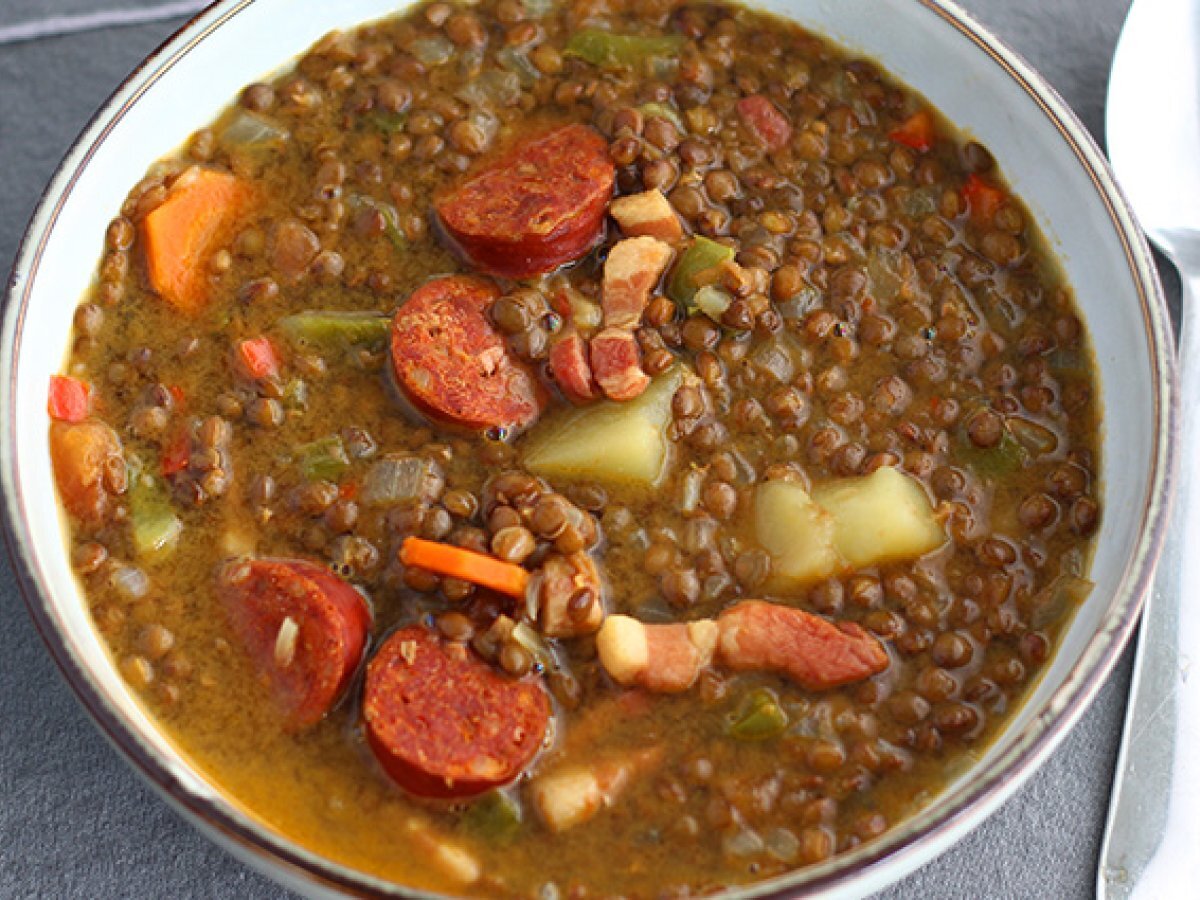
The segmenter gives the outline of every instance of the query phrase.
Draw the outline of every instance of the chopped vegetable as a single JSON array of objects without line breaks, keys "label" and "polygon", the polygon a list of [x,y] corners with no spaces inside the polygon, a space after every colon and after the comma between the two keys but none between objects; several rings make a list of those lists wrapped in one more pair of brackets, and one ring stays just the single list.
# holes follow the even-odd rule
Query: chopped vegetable
[{"label": "chopped vegetable", "polygon": [[133,478],[128,492],[133,543],[139,558],[153,558],[160,557],[174,549],[184,526],[173,508],[164,485],[157,477],[143,471]]},{"label": "chopped vegetable", "polygon": [[57,421],[73,423],[83,422],[89,414],[91,388],[87,382],[72,377],[55,375],[51,376],[48,395],[47,411],[51,418]]},{"label": "chopped vegetable", "polygon": [[385,506],[408,503],[432,502],[444,483],[443,475],[435,463],[422,456],[398,454],[387,456],[375,462],[367,472],[362,489],[362,502],[368,506]]},{"label": "chopped vegetable", "polygon": [[732,720],[728,726],[727,733],[736,740],[745,741],[764,741],[778,736],[786,730],[788,723],[788,718],[773,692],[763,687],[751,691],[742,700]]},{"label": "chopped vegetable", "polygon": [[218,139],[220,146],[228,152],[276,149],[283,146],[289,138],[289,132],[279,124],[262,115],[249,110],[239,109],[222,131]]},{"label": "chopped vegetable", "polygon": [[700,285],[697,277],[700,273],[714,268],[734,258],[735,252],[733,248],[702,236],[697,236],[674,266],[668,282],[667,293],[675,302],[689,308],[693,305],[693,298]]},{"label": "chopped vegetable", "polygon": [[517,75],[522,85],[527,87],[531,85],[541,77],[541,73],[533,64],[525,53],[514,47],[505,47],[497,52],[497,60],[504,68]]},{"label": "chopped vegetable", "polygon": [[412,43],[411,53],[425,66],[439,66],[447,62],[454,55],[454,45],[447,38],[440,36],[431,36],[418,39]]},{"label": "chopped vegetable", "polygon": [[424,569],[439,575],[458,578],[496,591],[518,599],[524,598],[530,574],[521,567],[486,555],[447,544],[408,536],[403,542],[400,553],[401,560],[405,565]]},{"label": "chopped vegetable", "polygon": [[671,400],[684,378],[684,369],[676,367],[654,379],[641,396],[629,402],[602,402],[532,430],[524,442],[524,464],[530,471],[543,476],[588,479],[602,482],[651,485],[659,484],[666,472],[670,444],[666,432],[671,420]]},{"label": "chopped vegetable", "polygon": [[493,844],[508,844],[521,832],[523,825],[523,811],[521,805],[508,793],[498,790],[493,790],[474,801],[463,816],[462,824],[472,834]]},{"label": "chopped vegetable", "polygon": [[1023,444],[1014,437],[1007,420],[999,441],[995,446],[984,448],[978,447],[964,434],[961,438],[958,456],[978,474],[990,478],[1002,478],[1025,467],[1029,461],[1030,453]]},{"label": "chopped vegetable", "polygon": [[88,523],[96,523],[106,520],[112,508],[111,494],[123,491],[127,482],[125,462],[120,438],[112,427],[100,421],[92,419],[76,423],[53,421],[50,430],[50,449],[56,483],[64,506],[73,517]]},{"label": "chopped vegetable", "polygon": [[385,134],[396,134],[402,132],[408,120],[407,113],[386,112],[376,109],[364,114],[364,121]]},{"label": "chopped vegetable", "polygon": [[243,370],[253,379],[265,379],[277,375],[279,371],[279,360],[274,347],[269,338],[265,337],[261,337],[240,341],[237,345],[237,359]]},{"label": "chopped vegetable", "polygon": [[517,73],[513,71],[504,71],[497,69],[489,69],[470,81],[455,93],[455,97],[476,107],[489,110],[494,108],[514,105],[520,100],[521,86]]},{"label": "chopped vegetable", "polygon": [[979,225],[984,226],[991,224],[995,214],[1004,203],[1006,198],[1002,190],[986,182],[977,173],[971,173],[966,180],[961,190],[962,196],[968,207],[972,221]]},{"label": "chopped vegetable", "polygon": [[828,512],[834,522],[834,544],[841,556],[852,566],[859,567],[891,561],[918,557],[942,545],[946,539],[943,529],[936,519],[924,490],[918,482],[895,468],[884,466],[867,476],[836,481],[814,489],[812,499]]},{"label": "chopped vegetable", "polygon": [[400,226],[398,212],[392,204],[377,199],[368,195],[358,194],[349,198],[349,202],[352,209],[367,209],[372,210],[380,214],[384,222],[384,232],[397,250],[404,250],[407,246],[407,240]]},{"label": "chopped vegetable", "polygon": [[722,316],[732,303],[733,297],[729,292],[715,285],[705,285],[697,290],[692,301],[694,307],[719,324]]},{"label": "chopped vegetable", "polygon": [[197,312],[208,299],[208,259],[227,236],[233,224],[251,202],[255,191],[233,175],[194,166],[179,176],[162,204],[147,215],[141,223],[141,241],[146,256],[147,274],[152,288],[165,300],[185,312]]},{"label": "chopped vegetable", "polygon": [[660,117],[670,122],[682,136],[688,135],[688,129],[678,111],[672,106],[666,103],[658,102],[647,102],[638,107],[644,118]]},{"label": "chopped vegetable", "polygon": [[926,152],[933,146],[935,138],[933,115],[927,110],[922,109],[912,115],[888,134],[890,139],[920,152]]},{"label": "chopped vegetable", "polygon": [[320,480],[337,481],[350,465],[350,461],[340,437],[335,434],[296,448],[295,457],[305,478],[310,481]]},{"label": "chopped vegetable", "polygon": [[1059,444],[1059,439],[1056,433],[1050,429],[1034,421],[1018,416],[1007,417],[1006,424],[1009,431],[1017,442],[1032,455],[1037,456],[1051,454],[1056,450]]},{"label": "chopped vegetable", "polygon": [[655,57],[676,57],[686,40],[681,35],[647,36],[614,34],[597,28],[585,28],[572,35],[563,51],[564,55],[576,57],[603,68],[636,68]]},{"label": "chopped vegetable", "polygon": [[287,316],[280,321],[279,326],[290,339],[325,349],[347,348],[354,346],[381,347],[386,344],[390,331],[391,321],[390,317],[371,312],[306,311]]},{"label": "chopped vegetable", "polygon": [[1092,582],[1076,576],[1064,574],[1057,577],[1048,585],[1032,597],[1030,624],[1033,629],[1041,630],[1059,621],[1071,610],[1079,607],[1087,598],[1096,585]]}]

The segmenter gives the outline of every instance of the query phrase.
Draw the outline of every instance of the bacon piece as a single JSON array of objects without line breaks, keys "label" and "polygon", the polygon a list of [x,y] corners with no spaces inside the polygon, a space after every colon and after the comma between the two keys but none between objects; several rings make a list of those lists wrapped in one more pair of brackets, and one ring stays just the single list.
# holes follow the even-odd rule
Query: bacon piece
[{"label": "bacon piece", "polygon": [[620,401],[631,400],[641,395],[649,385],[651,378],[642,370],[640,349],[631,331],[619,328],[606,328],[590,339],[590,360],[593,374],[599,387],[608,398]]},{"label": "bacon piece", "polygon": [[659,282],[673,255],[670,246],[657,238],[643,236],[622,240],[612,247],[605,263],[603,277],[602,304],[605,326],[633,329],[639,327],[651,292]]},{"label": "bacon piece", "polygon": [[[595,632],[604,620],[603,585],[598,569],[589,555],[583,551],[564,556],[556,553],[548,556],[542,567],[542,578],[539,590],[539,625],[543,634],[557,638],[572,637]],[[570,609],[571,600],[582,591],[590,592],[590,604],[573,616]]]},{"label": "bacon piece", "polygon": [[720,633],[717,657],[720,664],[738,671],[773,671],[787,676],[808,690],[819,691],[863,680],[886,669],[889,664],[888,655],[878,640],[859,626],[848,622],[833,622],[801,610],[757,600],[739,602],[717,618]]},{"label": "bacon piece", "polygon": [[586,343],[576,331],[572,330],[557,341],[550,349],[548,359],[549,371],[566,398],[577,405],[591,402],[600,396],[599,388],[596,384],[588,360]]},{"label": "bacon piece", "polygon": [[649,236],[671,244],[679,242],[683,236],[682,224],[670,203],[660,190],[656,188],[640,193],[617,198],[610,205],[609,212],[627,237]]},{"label": "bacon piece", "polygon": [[694,684],[700,672],[712,662],[718,638],[717,623],[707,619],[685,623],[647,624],[625,615],[613,615],[606,619],[596,639],[601,664],[613,679],[624,686],[638,686],[653,692],[674,693],[686,690]]}]

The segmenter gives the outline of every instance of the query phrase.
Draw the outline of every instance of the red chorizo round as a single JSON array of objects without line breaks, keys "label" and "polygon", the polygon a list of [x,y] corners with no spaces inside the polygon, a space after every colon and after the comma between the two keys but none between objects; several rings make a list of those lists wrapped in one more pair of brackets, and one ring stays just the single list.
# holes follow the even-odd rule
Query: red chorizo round
[{"label": "red chorizo round", "polygon": [[495,275],[519,279],[547,272],[584,255],[602,236],[606,211],[615,183],[615,170],[604,137],[587,125],[572,124],[520,142],[502,157],[435,202],[436,213],[444,231],[471,265]]},{"label": "red chorizo round", "polygon": [[539,416],[546,397],[535,376],[516,358],[489,319],[488,311],[500,292],[492,283],[469,276],[449,276],[431,280],[413,293],[394,315],[391,338],[392,367],[398,387],[415,408],[437,421],[476,431],[497,427],[516,430],[528,426]]},{"label": "red chorizo round", "polygon": [[232,628],[256,667],[268,681],[289,731],[301,731],[319,722],[347,688],[363,655],[372,618],[367,602],[357,590],[322,566],[302,560],[259,559],[233,562],[222,571],[220,588]]},{"label": "red chorizo round", "polygon": [[499,674],[463,645],[445,642],[424,627],[412,626],[397,631],[383,644],[368,665],[363,700],[363,715],[368,743],[385,771],[398,785],[413,794],[424,797],[453,798],[471,796],[512,781],[528,766],[542,745],[551,712],[547,694],[535,680],[516,681]]}]

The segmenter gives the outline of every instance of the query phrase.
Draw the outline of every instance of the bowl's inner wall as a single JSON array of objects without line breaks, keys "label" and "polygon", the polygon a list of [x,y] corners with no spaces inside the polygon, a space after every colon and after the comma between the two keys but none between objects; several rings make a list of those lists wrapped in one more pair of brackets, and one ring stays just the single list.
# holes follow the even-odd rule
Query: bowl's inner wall
[{"label": "bowl's inner wall", "polygon": [[[1158,422],[1153,399],[1157,387],[1145,309],[1131,265],[1110,212],[1067,141],[1023,88],[996,62],[932,9],[911,0],[813,0],[809,1],[760,3],[867,55],[926,96],[951,119],[990,148],[1018,193],[1024,198],[1062,260],[1092,334],[1101,375],[1105,410],[1103,520],[1092,577],[1098,587],[1067,633],[1060,652],[1031,701],[984,758],[991,759],[1011,745],[1061,683],[1114,608],[1115,594],[1145,528]],[[165,71],[140,73],[131,84],[155,83],[119,116],[93,147],[80,146],[67,166],[85,162],[64,195],[28,289],[28,310],[21,327],[14,391],[16,460],[25,525],[35,571],[42,577],[51,617],[59,623],[69,653],[90,670],[97,688],[156,751],[169,757],[168,747],[127,692],[94,631],[71,570],[54,491],[47,441],[46,385],[65,357],[73,310],[88,287],[101,251],[105,229],[129,190],[150,165],[219,113],[245,84],[269,74],[332,29],[398,12],[396,0],[343,0],[339,2],[260,0],[243,6],[205,40],[191,45]],[[204,796],[213,790],[179,764],[183,785]],[[52,213],[42,210],[39,225]]]}]

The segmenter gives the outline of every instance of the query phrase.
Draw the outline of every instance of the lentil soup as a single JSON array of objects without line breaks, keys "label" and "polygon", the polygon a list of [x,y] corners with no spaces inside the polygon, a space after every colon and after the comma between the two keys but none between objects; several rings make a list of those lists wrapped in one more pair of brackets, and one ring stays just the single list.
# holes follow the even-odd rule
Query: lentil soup
[{"label": "lentil soup", "polygon": [[248,86],[226,113],[136,184],[109,229],[95,287],[78,308],[68,367],[50,383],[51,451],[76,567],[95,620],[127,682],[196,766],[269,827],[336,861],[400,883],[458,895],[534,897],[683,896],[756,881],[820,861],[876,837],[928,802],[987,745],[1028,691],[1089,585],[1086,568],[1099,515],[1099,410],[1089,341],[1067,284],[991,156],[875,65],[773,16],[721,3],[484,0],[476,4],[422,3],[403,16],[326,37],[277,79]]}]

